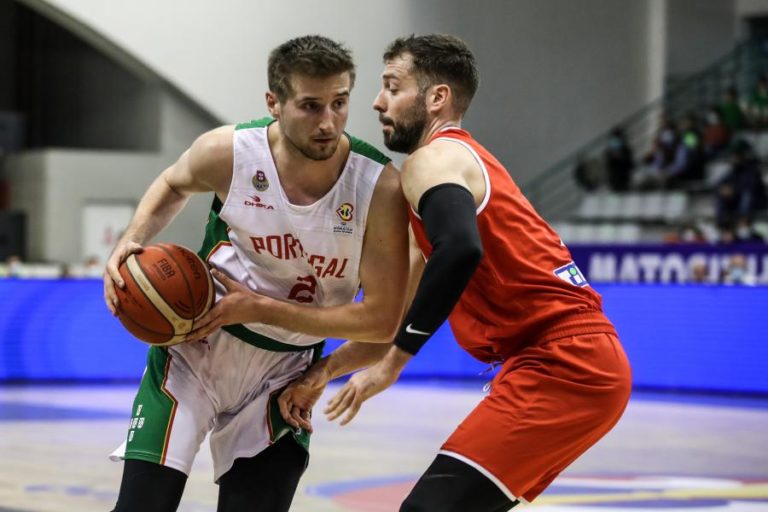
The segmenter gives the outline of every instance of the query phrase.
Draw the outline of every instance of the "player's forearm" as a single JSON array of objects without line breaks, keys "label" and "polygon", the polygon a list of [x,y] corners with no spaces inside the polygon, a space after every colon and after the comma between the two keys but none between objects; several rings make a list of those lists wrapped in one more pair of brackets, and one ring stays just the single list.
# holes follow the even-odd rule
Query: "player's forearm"
[{"label": "player's forearm", "polygon": [[396,332],[401,315],[401,304],[385,307],[379,306],[375,303],[358,302],[337,306],[318,308],[263,297],[259,297],[254,313],[256,321],[315,336],[357,340],[361,342],[376,343],[389,343]]},{"label": "player's forearm", "polygon": [[184,206],[190,195],[180,194],[171,188],[162,173],[149,187],[140,202],[130,224],[122,236],[122,240],[130,240],[143,245],[153,238],[168,225]]},{"label": "player's forearm", "polygon": [[351,341],[347,341],[327,356],[316,363],[318,370],[323,371],[327,382],[370,366],[376,363],[386,355],[392,345],[388,344],[379,344]]}]

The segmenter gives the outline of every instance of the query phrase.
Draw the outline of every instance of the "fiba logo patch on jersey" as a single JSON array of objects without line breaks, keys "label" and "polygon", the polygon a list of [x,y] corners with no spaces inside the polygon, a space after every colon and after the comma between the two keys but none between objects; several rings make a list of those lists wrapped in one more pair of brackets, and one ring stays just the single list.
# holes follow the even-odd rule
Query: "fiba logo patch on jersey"
[{"label": "fiba logo patch on jersey", "polygon": [[352,225],[348,225],[348,222],[352,221],[353,217],[354,206],[350,203],[346,202],[340,205],[336,210],[336,213],[341,220],[341,223],[334,225],[333,230],[334,233],[339,233],[349,235],[353,233],[353,229]]},{"label": "fiba logo patch on jersey", "polygon": [[253,186],[260,192],[266,191],[269,187],[269,182],[264,172],[260,170],[257,170],[256,174],[253,176],[252,181]]},{"label": "fiba logo patch on jersey", "polygon": [[351,221],[353,219],[353,215],[354,205],[345,202],[338,207],[336,211],[337,214],[342,221],[347,222]]},{"label": "fiba logo patch on jersey", "polygon": [[554,270],[554,274],[559,278],[575,286],[582,287],[590,285],[582,273],[574,262],[570,262],[570,263]]}]

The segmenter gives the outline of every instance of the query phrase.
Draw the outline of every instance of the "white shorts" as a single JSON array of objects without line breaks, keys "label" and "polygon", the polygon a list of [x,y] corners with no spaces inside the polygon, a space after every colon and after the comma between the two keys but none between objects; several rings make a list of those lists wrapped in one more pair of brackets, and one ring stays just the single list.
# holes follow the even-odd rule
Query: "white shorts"
[{"label": "white shorts", "polygon": [[292,429],[280,416],[276,401],[280,391],[305,371],[321,349],[317,348],[291,352],[277,352],[262,349],[244,342],[224,331],[218,330],[203,341],[188,342],[166,348],[150,347],[147,365],[134,402],[127,440],[111,456],[112,460],[135,459],[157,463],[189,474],[195,456],[207,433],[211,432],[210,443],[216,481],[232,467],[235,459],[253,457],[286,434],[291,433],[301,445],[308,449],[310,435],[305,431]]}]

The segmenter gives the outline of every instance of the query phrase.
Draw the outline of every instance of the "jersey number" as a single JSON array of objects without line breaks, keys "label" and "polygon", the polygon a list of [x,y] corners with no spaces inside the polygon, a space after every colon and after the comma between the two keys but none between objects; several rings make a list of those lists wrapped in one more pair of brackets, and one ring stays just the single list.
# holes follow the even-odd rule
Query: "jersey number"
[{"label": "jersey number", "polygon": [[288,299],[296,301],[300,303],[309,303],[313,302],[317,284],[315,277],[311,275],[297,278],[298,283],[294,285],[289,294]]}]

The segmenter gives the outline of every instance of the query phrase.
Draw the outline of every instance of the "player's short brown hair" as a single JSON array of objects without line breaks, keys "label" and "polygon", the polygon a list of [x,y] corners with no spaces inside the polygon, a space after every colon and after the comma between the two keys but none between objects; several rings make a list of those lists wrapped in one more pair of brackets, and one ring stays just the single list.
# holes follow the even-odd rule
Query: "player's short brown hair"
[{"label": "player's short brown hair", "polygon": [[296,74],[319,78],[324,78],[345,72],[349,73],[352,87],[355,80],[355,67],[351,53],[346,47],[328,38],[318,35],[308,35],[289,40],[276,48],[271,52],[268,61],[268,85],[271,91],[275,93],[281,102],[291,97],[294,93],[291,84],[291,77]]},{"label": "player's short brown hair", "polygon": [[423,92],[430,86],[443,83],[451,86],[455,99],[454,105],[462,114],[467,110],[479,86],[479,75],[474,56],[464,41],[455,36],[442,34],[432,34],[420,36],[411,35],[394,40],[385,51],[383,58],[385,62],[406,54],[411,54],[413,61],[413,68]]}]

